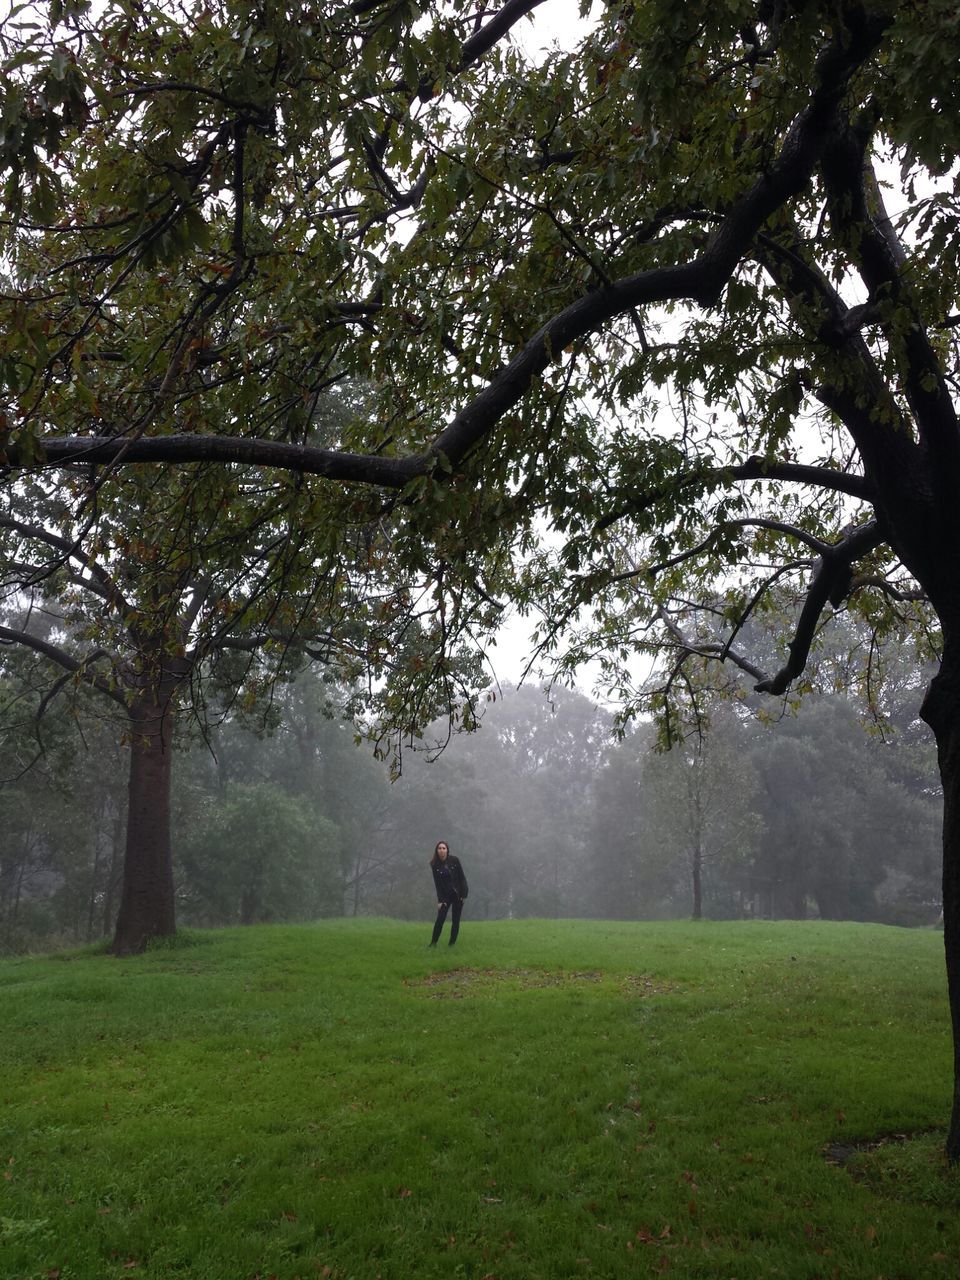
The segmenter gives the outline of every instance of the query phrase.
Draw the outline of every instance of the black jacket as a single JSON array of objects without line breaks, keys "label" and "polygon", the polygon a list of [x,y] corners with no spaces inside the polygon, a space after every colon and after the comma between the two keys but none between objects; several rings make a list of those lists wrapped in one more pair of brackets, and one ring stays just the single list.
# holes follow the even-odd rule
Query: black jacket
[{"label": "black jacket", "polygon": [[442,863],[439,859],[431,864],[435,883],[438,902],[452,903],[457,899],[466,899],[468,892],[467,881],[461,864],[458,858],[449,854]]}]

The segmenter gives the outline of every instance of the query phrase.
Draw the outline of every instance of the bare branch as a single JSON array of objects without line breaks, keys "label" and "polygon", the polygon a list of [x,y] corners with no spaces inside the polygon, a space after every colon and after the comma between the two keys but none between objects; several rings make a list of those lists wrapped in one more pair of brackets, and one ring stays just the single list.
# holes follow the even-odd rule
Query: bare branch
[{"label": "bare branch", "polygon": [[852,595],[857,591],[868,588],[877,588],[892,599],[902,602],[930,603],[925,592],[918,590],[904,590],[891,583],[884,578],[874,575],[866,575],[853,578],[850,584],[848,595]]},{"label": "bare branch", "polygon": [[658,615],[669,633],[683,652],[690,656],[699,656],[721,660],[721,655],[756,680],[765,681],[765,674],[743,654],[726,646],[715,643],[700,643],[687,639],[676,620],[671,617],[665,607],[661,606],[658,610]]}]

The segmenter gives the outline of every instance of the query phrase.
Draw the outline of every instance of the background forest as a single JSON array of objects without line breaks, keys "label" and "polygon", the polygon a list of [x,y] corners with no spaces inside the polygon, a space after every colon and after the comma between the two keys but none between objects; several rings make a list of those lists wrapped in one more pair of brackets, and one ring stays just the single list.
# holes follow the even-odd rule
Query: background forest
[{"label": "background forest", "polygon": [[[471,884],[471,917],[728,918],[825,918],[933,925],[939,917],[939,795],[929,732],[916,718],[915,678],[890,661],[877,717],[867,724],[843,690],[842,672],[828,664],[816,689],[797,707],[781,707],[773,719],[749,699],[716,701],[704,730],[659,753],[652,726],[642,722],[617,735],[613,715],[573,688],[504,687],[489,695],[478,731],[456,735],[437,759],[407,750],[397,781],[356,736],[350,690],[313,665],[255,698],[227,701],[202,732],[197,721],[183,722],[174,753],[173,826],[178,916],[185,925],[208,926],[368,913],[425,920],[434,906],[426,859],[439,837],[463,857]],[[4,776],[0,792],[0,948],[9,951],[93,940],[111,933],[116,913],[123,854],[126,797],[125,736],[100,697],[83,690],[51,702],[36,720],[44,673],[30,656],[10,649],[0,681]]]}]

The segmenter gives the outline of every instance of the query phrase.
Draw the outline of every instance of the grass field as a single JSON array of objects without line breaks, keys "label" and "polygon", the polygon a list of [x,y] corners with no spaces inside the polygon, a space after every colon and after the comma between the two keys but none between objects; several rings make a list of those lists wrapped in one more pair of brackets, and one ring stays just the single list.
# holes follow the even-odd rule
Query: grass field
[{"label": "grass field", "polygon": [[950,1060],[941,937],[936,933],[842,924],[639,924],[572,921],[475,923],[467,919],[457,949],[426,950],[428,928],[379,919],[196,933],[132,961],[86,953],[0,962],[0,1277],[4,1280],[261,1280],[565,1279],[569,1277],[854,1278],[901,1280],[960,1276],[960,1177],[945,1170],[940,1154],[948,1105]]}]

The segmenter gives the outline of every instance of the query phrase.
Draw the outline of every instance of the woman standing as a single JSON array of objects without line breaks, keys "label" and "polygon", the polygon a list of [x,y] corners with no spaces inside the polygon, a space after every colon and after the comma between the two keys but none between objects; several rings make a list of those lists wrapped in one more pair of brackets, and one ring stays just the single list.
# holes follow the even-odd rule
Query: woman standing
[{"label": "woman standing", "polygon": [[450,854],[448,844],[441,840],[436,846],[430,863],[434,879],[438,904],[438,911],[430,946],[435,946],[440,936],[448,909],[452,906],[452,921],[449,945],[454,946],[458,935],[460,919],[464,901],[468,893],[467,881],[459,859]]}]

